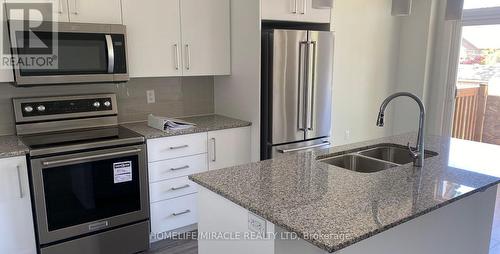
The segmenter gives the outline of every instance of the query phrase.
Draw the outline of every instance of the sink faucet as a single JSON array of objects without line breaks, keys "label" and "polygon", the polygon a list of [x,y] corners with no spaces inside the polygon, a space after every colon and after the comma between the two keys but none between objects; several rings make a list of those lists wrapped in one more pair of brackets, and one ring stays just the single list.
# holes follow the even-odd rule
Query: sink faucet
[{"label": "sink faucet", "polygon": [[409,97],[416,101],[420,109],[419,126],[416,149],[413,149],[408,141],[408,149],[411,155],[414,159],[414,166],[419,167],[423,167],[424,157],[424,140],[425,108],[420,98],[415,95],[411,93],[405,92],[399,92],[401,93],[396,93],[390,96],[384,100],[380,108],[377,121],[377,126],[382,127],[384,126],[384,113],[387,106],[392,100],[398,97]]}]

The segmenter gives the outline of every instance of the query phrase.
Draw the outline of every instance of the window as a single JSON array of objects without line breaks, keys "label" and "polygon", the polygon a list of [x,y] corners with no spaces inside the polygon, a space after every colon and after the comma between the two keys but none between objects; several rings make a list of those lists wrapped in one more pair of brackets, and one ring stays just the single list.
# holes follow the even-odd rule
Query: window
[{"label": "window", "polygon": [[500,0],[465,0],[464,3],[464,9],[478,9],[483,8],[500,7]]}]

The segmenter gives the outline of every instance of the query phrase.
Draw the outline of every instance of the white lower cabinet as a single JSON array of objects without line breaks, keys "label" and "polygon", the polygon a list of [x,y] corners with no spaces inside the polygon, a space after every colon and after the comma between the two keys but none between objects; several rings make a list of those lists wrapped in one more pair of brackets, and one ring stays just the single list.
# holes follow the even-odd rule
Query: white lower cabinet
[{"label": "white lower cabinet", "polygon": [[197,191],[197,184],[189,180],[187,175],[183,177],[177,178],[160,182],[150,184],[150,202],[158,202],[164,200],[170,199],[198,192]]},{"label": "white lower cabinet", "polygon": [[209,154],[209,170],[219,169],[248,163],[251,161],[251,131],[250,127],[244,127],[242,128],[236,128],[214,131],[208,132]]},{"label": "white lower cabinet", "polygon": [[250,162],[250,127],[243,127],[214,131],[148,140],[148,167],[151,210],[151,241],[153,242],[164,239],[168,233],[197,223],[196,194],[198,190],[198,185],[188,179],[188,175],[216,169],[233,166]]},{"label": "white lower cabinet", "polygon": [[36,250],[35,236],[29,186],[26,156],[1,159],[0,162],[0,253],[35,254]]},{"label": "white lower cabinet", "polygon": [[197,223],[196,193],[189,195],[154,203],[151,204],[151,229],[153,234],[160,235],[169,231],[189,225]]}]

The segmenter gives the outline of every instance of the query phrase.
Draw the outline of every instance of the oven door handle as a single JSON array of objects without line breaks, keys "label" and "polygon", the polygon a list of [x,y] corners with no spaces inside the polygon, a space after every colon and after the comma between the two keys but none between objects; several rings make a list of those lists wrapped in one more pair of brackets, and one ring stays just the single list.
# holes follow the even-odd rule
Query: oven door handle
[{"label": "oven door handle", "polygon": [[85,161],[93,160],[102,158],[118,156],[122,155],[138,153],[142,151],[141,149],[132,149],[134,150],[121,151],[103,154],[85,156],[74,158],[50,161],[43,161],[42,164],[43,166],[48,167],[56,165],[71,164],[72,164]]}]

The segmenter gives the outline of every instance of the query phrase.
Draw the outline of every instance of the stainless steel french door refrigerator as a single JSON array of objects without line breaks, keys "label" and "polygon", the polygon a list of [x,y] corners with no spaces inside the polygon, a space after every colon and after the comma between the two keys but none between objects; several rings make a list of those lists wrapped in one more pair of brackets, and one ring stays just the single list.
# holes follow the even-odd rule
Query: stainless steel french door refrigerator
[{"label": "stainless steel french door refrigerator", "polygon": [[262,51],[261,128],[261,159],[269,159],[280,154],[328,146],[331,129],[332,90],[334,34],[330,32],[301,30],[290,30],[268,29],[262,31]]}]

